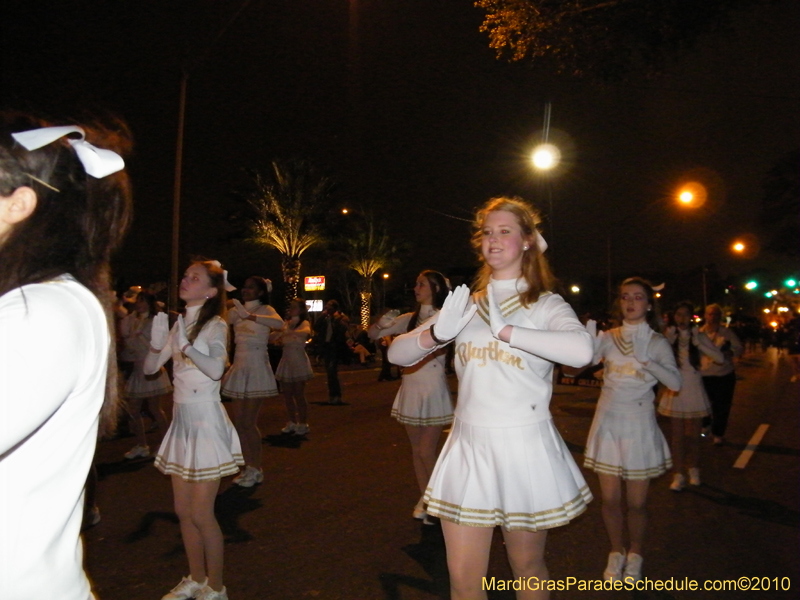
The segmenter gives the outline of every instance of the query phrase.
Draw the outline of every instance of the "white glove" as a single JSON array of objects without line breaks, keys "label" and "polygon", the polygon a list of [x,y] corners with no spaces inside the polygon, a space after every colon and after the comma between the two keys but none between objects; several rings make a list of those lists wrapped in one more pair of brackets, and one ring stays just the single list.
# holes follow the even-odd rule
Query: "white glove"
[{"label": "white glove", "polygon": [[600,341],[597,330],[597,322],[592,319],[588,319],[585,325],[585,328],[592,337],[594,351],[596,352],[598,348]]},{"label": "white glove", "polygon": [[391,326],[396,318],[400,315],[400,311],[396,309],[388,310],[384,315],[383,314],[377,322],[376,325],[378,329],[385,329]]},{"label": "white glove", "polygon": [[178,346],[184,353],[184,349],[187,345],[192,346],[188,339],[185,322],[183,316],[184,315],[179,315],[177,321],[177,336]]},{"label": "white glove", "polygon": [[489,306],[490,326],[492,334],[495,338],[500,339],[500,332],[508,325],[503,317],[499,306],[493,294],[493,289],[491,283],[487,287],[487,297]]},{"label": "white glove", "polygon": [[650,359],[648,352],[648,348],[651,336],[651,330],[649,327],[639,326],[633,337],[633,353],[636,360],[644,365],[648,363]]},{"label": "white glove", "polygon": [[150,346],[155,350],[161,351],[166,344],[169,332],[168,314],[162,312],[155,315],[153,321],[151,332]]},{"label": "white glove", "polygon": [[439,312],[437,321],[431,328],[436,338],[442,342],[449,341],[455,338],[471,319],[477,310],[477,306],[474,304],[467,309],[470,293],[468,286],[462,284],[453,291],[449,292]]},{"label": "white glove", "polygon": [[237,313],[241,319],[248,319],[251,313],[246,310],[239,300],[233,298],[232,302]]}]

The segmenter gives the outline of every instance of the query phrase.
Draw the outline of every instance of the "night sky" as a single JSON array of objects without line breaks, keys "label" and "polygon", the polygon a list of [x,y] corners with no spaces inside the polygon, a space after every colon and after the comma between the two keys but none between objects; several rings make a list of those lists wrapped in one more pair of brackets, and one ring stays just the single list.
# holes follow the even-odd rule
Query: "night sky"
[{"label": "night sky", "polygon": [[[765,252],[747,259],[734,258],[728,246],[739,234],[761,235],[757,227],[764,175],[780,158],[800,145],[800,3],[788,0],[735,18],[733,32],[708,35],[695,50],[677,58],[663,77],[649,81],[634,76],[627,84],[609,85],[549,73],[542,68],[497,61],[479,27],[483,15],[466,0],[360,0],[357,29],[351,24],[350,4],[342,0],[252,0],[214,45],[210,44],[244,2],[5,0],[2,6],[2,106],[68,114],[104,109],[122,116],[133,128],[137,150],[127,164],[135,186],[136,220],[117,268],[120,276],[134,284],[169,278],[173,176],[181,63],[190,55],[184,164],[181,264],[193,253],[219,258],[238,279],[257,272],[280,280],[277,254],[227,239],[232,192],[247,190],[246,168],[266,169],[271,158],[308,157],[337,182],[339,204],[369,209],[389,222],[392,234],[413,247],[392,283],[409,282],[420,268],[447,270],[474,265],[467,222],[474,208],[493,195],[519,194],[554,215],[544,232],[554,251],[557,275],[567,283],[606,277],[610,239],[613,276],[660,272],[684,273],[713,263],[720,276],[743,274],[763,265],[780,266],[780,259]],[[546,183],[536,178],[526,156],[541,136],[545,103],[552,102],[551,139],[567,148],[567,167]],[[672,201],[673,189],[690,173],[700,177],[712,191],[706,206],[690,215]],[[315,275],[323,257],[310,253],[303,275]]]}]

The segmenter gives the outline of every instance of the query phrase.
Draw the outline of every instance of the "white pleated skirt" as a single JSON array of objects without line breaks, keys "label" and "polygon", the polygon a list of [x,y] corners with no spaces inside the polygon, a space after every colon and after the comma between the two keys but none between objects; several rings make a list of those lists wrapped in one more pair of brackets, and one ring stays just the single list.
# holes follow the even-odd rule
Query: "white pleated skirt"
[{"label": "white pleated skirt", "polygon": [[290,344],[286,343],[283,348],[283,353],[275,374],[277,380],[284,382],[289,382],[308,381],[314,377],[313,370],[308,356],[305,350],[304,344]]},{"label": "white pleated skirt", "polygon": [[453,421],[453,404],[443,367],[438,361],[433,361],[420,371],[403,374],[401,386],[395,398],[390,415],[400,423],[415,426],[426,426],[447,425]]},{"label": "white pleated skirt", "polygon": [[701,375],[694,369],[688,370],[681,369],[683,381],[681,388],[677,393],[665,388],[661,396],[658,408],[659,413],[670,417],[688,419],[701,418],[711,414],[710,404],[703,384]]},{"label": "white pleated skirt", "polygon": [[551,419],[528,425],[510,428],[492,428],[469,425],[456,418],[432,475],[424,498],[430,515],[462,525],[480,527],[501,526],[508,530],[538,531],[563,525],[585,511],[592,495],[581,473]]},{"label": "white pleated skirt", "polygon": [[150,375],[145,375],[143,369],[144,361],[138,361],[134,363],[134,368],[131,375],[126,382],[123,391],[123,397],[133,399],[148,398],[165,394],[170,393],[173,389],[166,371],[162,366],[156,374]]},{"label": "white pleated skirt", "polygon": [[631,412],[599,407],[594,418],[587,441],[584,466],[596,472],[620,477],[626,480],[640,480],[656,478],[664,473],[672,467],[672,460],[668,444],[656,421],[656,417],[654,407],[645,411]]},{"label": "white pleated skirt", "polygon": [[267,352],[267,346],[246,346],[242,345],[236,347],[234,362],[223,378],[222,383],[221,395],[229,398],[238,399],[263,398],[278,395],[277,383],[270,364]]},{"label": "white pleated skirt", "polygon": [[223,406],[219,401],[213,400],[208,402],[184,404],[175,402],[173,410],[173,420],[162,442],[155,460],[155,465],[163,474],[180,476],[184,480],[190,482],[210,481],[234,474],[245,464],[238,435]]}]

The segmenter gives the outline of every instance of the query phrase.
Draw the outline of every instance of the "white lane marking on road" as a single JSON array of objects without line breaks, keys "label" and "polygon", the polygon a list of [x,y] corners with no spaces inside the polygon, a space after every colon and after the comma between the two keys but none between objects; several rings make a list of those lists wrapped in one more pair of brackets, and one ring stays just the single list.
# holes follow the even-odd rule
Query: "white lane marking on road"
[{"label": "white lane marking on road", "polygon": [[769,424],[761,424],[755,432],[745,448],[739,456],[733,467],[735,468],[744,469],[753,455],[769,427]]}]

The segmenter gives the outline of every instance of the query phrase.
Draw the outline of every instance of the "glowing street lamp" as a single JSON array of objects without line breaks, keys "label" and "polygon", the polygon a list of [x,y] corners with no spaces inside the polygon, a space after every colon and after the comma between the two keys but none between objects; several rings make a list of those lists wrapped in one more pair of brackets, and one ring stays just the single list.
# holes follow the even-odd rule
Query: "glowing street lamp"
[{"label": "glowing street lamp", "polygon": [[557,167],[561,159],[561,152],[555,145],[548,143],[544,143],[535,147],[531,156],[532,163],[537,170],[542,171],[549,171]]},{"label": "glowing street lamp", "polygon": [[685,208],[699,208],[707,201],[707,191],[704,185],[698,182],[691,181],[683,184],[676,192],[675,197],[678,203]]},{"label": "glowing street lamp", "polygon": [[732,244],[731,248],[734,252],[739,253],[743,253],[746,249],[746,247],[744,243],[740,241],[737,241]]},{"label": "glowing street lamp", "polygon": [[748,290],[752,290],[757,288],[759,284],[755,281],[750,281],[746,283],[744,287]]}]

